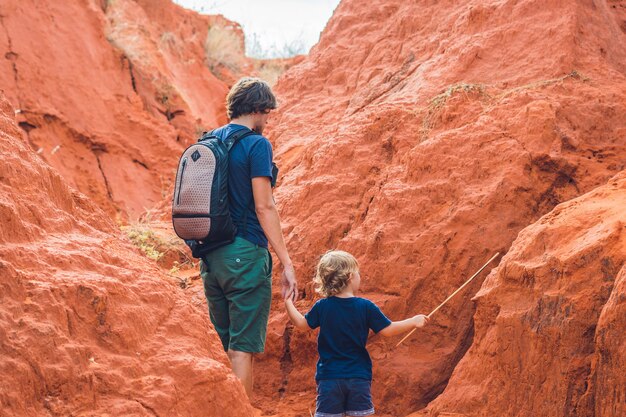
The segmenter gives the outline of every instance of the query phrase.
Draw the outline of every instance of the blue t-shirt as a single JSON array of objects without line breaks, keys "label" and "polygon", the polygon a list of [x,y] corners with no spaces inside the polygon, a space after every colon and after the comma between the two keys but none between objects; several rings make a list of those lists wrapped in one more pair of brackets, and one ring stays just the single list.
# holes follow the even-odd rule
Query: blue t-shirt
[{"label": "blue t-shirt", "polygon": [[355,378],[372,379],[372,361],[366,349],[367,340],[370,328],[377,333],[392,323],[371,300],[358,297],[343,298],[335,297],[329,297],[317,301],[305,316],[308,324],[313,329],[320,327],[318,342],[319,359],[317,365],[316,380],[348,378]]},{"label": "blue t-shirt", "polygon": [[[257,177],[267,177],[272,178],[272,166],[273,155],[271,142],[260,134],[245,137],[237,142],[229,152],[229,175],[228,179],[230,212],[234,223],[237,227],[237,235],[253,243],[267,248],[268,241],[259,222],[255,209],[251,179]],[[223,140],[230,134],[242,129],[249,129],[244,126],[232,123],[216,129],[213,133]],[[242,224],[245,217],[246,225]]]}]

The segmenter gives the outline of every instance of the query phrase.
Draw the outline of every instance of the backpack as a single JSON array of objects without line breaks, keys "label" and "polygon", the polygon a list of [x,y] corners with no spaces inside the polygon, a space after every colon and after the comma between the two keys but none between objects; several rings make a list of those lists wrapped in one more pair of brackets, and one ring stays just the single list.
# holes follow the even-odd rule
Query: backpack
[{"label": "backpack", "polygon": [[184,151],[179,161],[172,203],[172,219],[174,232],[191,247],[193,257],[200,258],[215,249],[233,242],[237,233],[231,217],[229,207],[228,176],[229,152],[238,141],[248,136],[255,135],[254,131],[247,129],[237,131],[222,140],[211,132],[205,132],[199,140]]}]

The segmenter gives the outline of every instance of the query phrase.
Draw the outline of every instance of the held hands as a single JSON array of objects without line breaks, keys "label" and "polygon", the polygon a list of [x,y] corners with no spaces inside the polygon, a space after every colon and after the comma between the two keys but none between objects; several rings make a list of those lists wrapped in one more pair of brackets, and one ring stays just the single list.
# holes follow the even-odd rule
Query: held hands
[{"label": "held hands", "polygon": [[415,327],[418,328],[424,327],[429,322],[430,318],[425,315],[421,314],[420,314],[413,317],[412,320]]},{"label": "held hands", "polygon": [[297,293],[297,284],[295,272],[293,265],[289,265],[284,267],[281,278],[282,290],[282,295],[284,299],[291,298],[295,300]]}]

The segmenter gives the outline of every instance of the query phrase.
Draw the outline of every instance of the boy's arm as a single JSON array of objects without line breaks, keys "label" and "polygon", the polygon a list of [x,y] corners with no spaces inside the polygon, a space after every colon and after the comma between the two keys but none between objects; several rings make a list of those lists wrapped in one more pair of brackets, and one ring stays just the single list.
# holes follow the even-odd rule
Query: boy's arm
[{"label": "boy's arm", "polygon": [[406,332],[411,330],[415,328],[419,328],[424,327],[427,323],[429,319],[426,315],[417,315],[413,317],[405,320],[393,322],[378,333],[386,337],[390,337],[398,335]]},{"label": "boy's arm", "polygon": [[285,306],[290,320],[294,325],[297,328],[304,330],[308,330],[310,328],[304,316],[298,311],[293,303],[293,294],[290,294],[285,300]]}]

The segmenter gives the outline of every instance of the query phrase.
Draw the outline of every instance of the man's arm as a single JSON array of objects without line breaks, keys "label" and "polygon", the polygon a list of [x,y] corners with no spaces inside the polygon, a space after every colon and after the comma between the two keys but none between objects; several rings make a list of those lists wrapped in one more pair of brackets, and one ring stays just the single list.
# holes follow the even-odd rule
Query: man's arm
[{"label": "man's arm", "polygon": [[297,285],[294,267],[288,253],[284,240],[280,223],[279,214],[274,202],[270,180],[268,177],[255,177],[251,179],[256,213],[262,228],[272,247],[283,267],[282,280],[282,295],[285,299],[288,295],[297,294]]},{"label": "man's arm", "polygon": [[417,315],[413,317],[402,321],[393,322],[388,326],[383,329],[379,332],[382,336],[389,337],[401,334],[414,329],[422,327],[429,321],[428,317],[424,315]]}]

